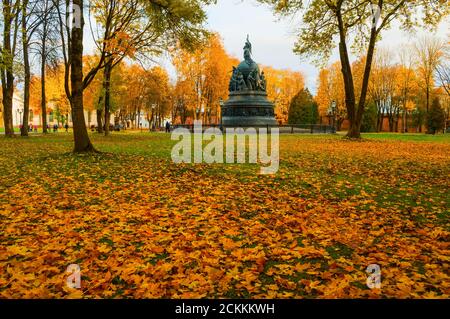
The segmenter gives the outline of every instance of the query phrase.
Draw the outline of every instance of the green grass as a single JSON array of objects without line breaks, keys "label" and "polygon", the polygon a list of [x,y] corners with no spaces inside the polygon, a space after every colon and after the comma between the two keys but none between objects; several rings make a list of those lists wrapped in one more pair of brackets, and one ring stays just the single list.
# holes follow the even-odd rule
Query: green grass
[{"label": "green grass", "polygon": [[[430,167],[427,162],[420,162],[415,156],[402,158],[388,156],[384,160],[383,153],[385,147],[394,151],[404,149],[408,153],[415,145],[419,153],[419,146],[426,149],[433,145],[445,145],[450,142],[450,135],[401,134],[381,133],[380,134],[363,134],[363,142],[348,142],[339,135],[286,134],[280,136],[281,150],[280,172],[273,178],[280,187],[301,190],[306,198],[313,195],[339,201],[358,196],[363,192],[370,194],[380,207],[395,207],[403,209],[420,206],[431,209],[436,202],[426,200],[427,196],[435,196],[442,193],[442,185],[430,183],[425,189],[421,178],[442,178],[447,167]],[[15,145],[19,144],[27,150],[29,156],[23,158],[19,153],[11,155],[20,157],[16,160],[30,165],[43,163],[49,160],[55,161],[60,166],[57,170],[70,172],[77,169],[80,159],[88,165],[95,165],[103,158],[114,167],[125,157],[130,156],[146,163],[157,161],[173,167],[183,173],[195,171],[206,177],[223,178],[233,177],[240,183],[252,183],[259,172],[259,166],[254,164],[198,164],[176,165],[171,162],[171,151],[176,142],[170,139],[170,135],[162,133],[144,133],[128,131],[114,134],[107,137],[94,133],[90,135],[93,143],[105,155],[83,156],[74,156],[70,153],[73,142],[73,136],[64,132],[45,135],[37,135],[25,138],[2,139],[0,143],[13,148],[17,152]],[[384,178],[389,179],[389,173],[393,176],[394,180],[408,173],[413,173],[417,178],[404,187],[389,186],[392,181],[385,182]],[[365,145],[372,142],[369,146],[379,148],[379,157],[364,156]],[[102,173],[94,175],[98,182],[118,178],[109,174],[109,169]],[[358,152],[353,155],[351,149],[346,155],[345,144]],[[253,218],[255,213],[246,211],[242,216]],[[338,154],[332,148],[332,144],[343,148]],[[439,197],[439,201],[448,203],[448,198]],[[387,176],[379,177],[376,172],[381,169],[380,173]],[[316,187],[318,181],[323,187]]]},{"label": "green grass", "polygon": [[434,135],[426,134],[413,134],[407,133],[409,134],[395,133],[363,133],[363,138],[371,139],[392,140],[396,140],[410,142],[441,142],[450,143],[450,134],[438,134]]},{"label": "green grass", "polygon": [[[0,133],[4,133],[5,131],[6,130],[2,127],[0,127]],[[14,128],[14,131],[17,133],[21,132],[20,131],[20,129],[18,128]]]}]

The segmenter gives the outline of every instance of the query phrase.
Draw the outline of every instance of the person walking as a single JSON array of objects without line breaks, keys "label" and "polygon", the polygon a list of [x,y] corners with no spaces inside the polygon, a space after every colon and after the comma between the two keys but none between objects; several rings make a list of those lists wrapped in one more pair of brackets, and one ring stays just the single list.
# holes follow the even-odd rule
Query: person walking
[{"label": "person walking", "polygon": [[171,131],[171,125],[169,121],[167,121],[166,124],[166,133],[170,133]]}]

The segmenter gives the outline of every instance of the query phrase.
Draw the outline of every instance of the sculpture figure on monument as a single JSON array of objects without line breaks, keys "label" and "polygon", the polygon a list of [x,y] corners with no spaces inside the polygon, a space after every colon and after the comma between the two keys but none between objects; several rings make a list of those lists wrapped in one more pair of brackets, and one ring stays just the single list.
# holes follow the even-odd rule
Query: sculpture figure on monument
[{"label": "sculpture figure on monument", "polygon": [[229,89],[230,92],[234,92],[238,90],[237,83],[238,85],[238,72],[237,68],[233,66],[232,76],[230,80]]},{"label": "sculpture figure on monument", "polygon": [[247,81],[247,85],[249,90],[258,90],[259,76],[259,74],[258,69],[254,69],[249,75]]},{"label": "sculpture figure on monument", "polygon": [[260,90],[265,92],[267,89],[267,82],[266,80],[264,71],[262,71],[259,82],[259,88]]},{"label": "sculpture figure on monument", "polygon": [[250,65],[250,64],[254,63],[254,62],[251,57],[252,53],[252,45],[250,41],[249,40],[249,35],[247,35],[247,39],[246,43],[244,47],[244,58],[246,62]]},{"label": "sculpture figure on monument", "polygon": [[243,74],[237,70],[238,75],[237,76],[237,90],[240,91],[247,90],[247,87]]},{"label": "sculpture figure on monument", "polygon": [[249,74],[247,81],[247,86],[249,90],[252,90],[256,89],[255,83],[255,79],[253,73],[253,72]]}]

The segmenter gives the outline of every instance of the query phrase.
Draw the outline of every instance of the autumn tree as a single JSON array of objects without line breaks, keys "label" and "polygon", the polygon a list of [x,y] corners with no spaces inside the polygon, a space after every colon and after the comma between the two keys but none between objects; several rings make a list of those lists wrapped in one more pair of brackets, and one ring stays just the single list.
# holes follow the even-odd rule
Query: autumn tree
[{"label": "autumn tree", "polygon": [[[336,62],[327,68],[323,68],[319,73],[318,82],[318,93],[316,97],[316,102],[318,103],[319,113],[322,117],[330,116],[334,117],[333,121],[338,131],[347,117],[347,110],[345,106],[345,94],[344,83],[339,62]],[[330,110],[333,105],[334,110]]]},{"label": "autumn tree", "polygon": [[40,102],[41,103],[40,107],[41,109],[43,133],[47,133],[47,110],[46,79],[46,71],[51,67],[55,67],[59,58],[58,49],[59,51],[58,32],[58,27],[57,12],[54,0],[39,0],[35,2],[34,16],[37,22],[37,27],[33,41],[34,42],[31,48],[32,53],[36,54],[40,59],[40,85],[41,91],[38,93],[41,95]]},{"label": "autumn tree", "polygon": [[[134,0],[129,1],[113,0],[97,0],[91,2],[89,8],[93,13],[96,20],[100,25],[97,32],[103,34],[97,36],[97,46],[99,50],[105,58],[105,64],[103,74],[103,90],[99,100],[103,102],[105,106],[97,108],[98,132],[102,133],[104,126],[105,130],[105,135],[109,135],[109,127],[111,112],[111,78],[113,70],[127,56],[131,57],[135,54],[136,46],[141,44],[145,39],[150,39],[154,41],[153,45],[156,45],[155,36],[149,36],[145,33],[152,31],[150,22],[142,22],[146,17],[144,7],[142,1]],[[103,111],[104,113],[104,118],[102,122]]]},{"label": "autumn tree", "polygon": [[[83,51],[84,27],[85,23],[84,18],[84,0],[76,0],[68,1],[54,0],[59,24],[59,29],[62,52],[64,64],[64,87],[66,95],[70,103],[73,124],[74,140],[74,152],[78,153],[85,152],[94,152],[95,149],[91,142],[86,128],[84,112],[83,93],[84,89],[91,83],[98,71],[104,67],[104,55],[97,64],[84,78],[83,73]],[[70,22],[71,13],[74,13]]]},{"label": "autumn tree", "polygon": [[170,93],[169,76],[166,70],[158,66],[156,66],[146,72],[146,87],[144,93],[145,104],[144,105],[147,115],[147,119],[150,124],[154,123],[156,126],[160,127],[164,124],[163,121],[170,113]]},{"label": "autumn tree", "polygon": [[142,67],[136,64],[134,64],[128,67],[123,67],[121,72],[122,82],[126,84],[119,89],[117,100],[120,105],[119,114],[120,121],[126,126],[130,120],[134,128],[137,128],[139,124],[138,116],[141,112],[144,106],[144,94],[147,86],[146,81],[146,72]]},{"label": "autumn tree", "polygon": [[[169,81],[169,76],[166,70],[159,66],[155,66],[149,69],[145,69],[140,65],[134,64],[120,63],[112,74],[111,91],[111,102],[112,110],[116,115],[116,120],[126,126],[130,120],[133,128],[138,128],[140,123],[145,119],[151,124],[155,124],[155,126],[160,126],[165,118],[171,114],[171,89]],[[101,94],[104,95],[104,91],[101,86]]]},{"label": "autumn tree", "polygon": [[[122,49],[121,45],[129,39],[128,30],[117,30],[111,33],[110,28],[114,27],[113,21],[120,22],[111,18],[117,5],[124,5],[126,1],[114,1],[112,7],[108,7],[106,18],[110,22],[102,24],[106,31],[100,46],[100,57],[97,64],[83,77],[83,54],[84,0],[73,0],[66,3],[72,5],[71,9],[67,7],[59,0],[54,0],[57,5],[59,25],[65,69],[65,90],[71,105],[73,122],[75,145],[75,152],[91,152],[95,150],[89,138],[85,123],[83,101],[83,92],[94,79],[97,73],[111,63],[111,50],[128,51]],[[150,21],[151,27],[159,29],[169,36],[165,39],[181,38],[181,34],[186,35],[186,39],[193,39],[204,31],[202,24],[206,18],[202,5],[213,1],[207,0],[188,1],[184,0],[173,0],[161,1],[155,0],[145,1],[133,2],[140,5],[146,15],[146,20]],[[152,42],[154,34],[145,28],[141,29],[141,37],[137,39],[147,43]],[[73,18],[73,26],[67,25],[66,21],[70,14],[70,9],[75,11]],[[110,34],[122,35],[111,39]],[[135,21],[137,25],[141,21]]]},{"label": "autumn tree", "polygon": [[332,90],[329,79],[329,70],[325,68],[320,69],[317,81],[317,92],[315,100],[318,105],[319,114],[321,118],[328,115],[332,103],[331,94],[331,90]]},{"label": "autumn tree", "polygon": [[[407,30],[419,24],[418,14],[423,15],[423,24],[429,26],[436,26],[444,16],[449,13],[450,9],[445,0],[378,0],[374,2],[367,0],[336,1],[322,0],[315,0],[308,2],[300,0],[259,0],[260,2],[270,4],[276,13],[283,15],[302,14],[302,25],[299,32],[297,45],[294,50],[299,54],[318,57],[320,61],[327,60],[335,46],[335,40],[338,39],[338,43],[342,73],[344,78],[346,105],[350,127],[347,137],[359,139],[361,122],[365,107],[374,54],[377,42],[380,38],[382,31],[390,28],[394,21],[398,21]],[[358,51],[365,51],[365,64],[360,93],[356,92],[350,59],[349,45],[352,38]]]},{"label": "autumn tree", "polygon": [[275,105],[275,113],[278,121],[282,124],[288,123],[290,105],[294,97],[305,88],[305,81],[302,73],[289,70],[281,70],[266,66],[262,66],[262,71],[264,71],[267,83],[267,91],[268,97]]},{"label": "autumn tree", "polygon": [[400,102],[402,108],[403,118],[403,123],[402,132],[405,133],[408,131],[408,116],[413,110],[416,107],[413,101],[414,96],[414,92],[418,92],[417,76],[414,67],[415,63],[414,58],[414,52],[412,47],[408,45],[403,45],[398,54],[400,64],[399,69],[397,81],[397,85],[398,94]]},{"label": "autumn tree", "polygon": [[24,0],[21,4],[21,23],[22,45],[23,62],[24,74],[24,95],[23,114],[21,132],[21,136],[28,136],[29,127],[28,129],[30,109],[30,88],[31,74],[29,54],[29,49],[30,39],[35,29],[35,21],[30,21],[30,17],[33,15],[30,12],[30,0]]},{"label": "autumn tree", "polygon": [[444,131],[447,132],[448,130],[448,125],[450,121],[450,95],[441,87],[442,88],[438,88],[435,94],[435,96],[439,96],[442,109],[443,109],[445,116],[445,124]]},{"label": "autumn tree", "polygon": [[444,62],[437,66],[437,70],[436,71],[439,81],[440,86],[444,89],[446,93],[450,96],[450,63],[444,63]]},{"label": "autumn tree", "polygon": [[212,123],[212,117],[216,118],[216,124],[218,124],[218,120],[220,116],[220,106],[219,101],[228,97],[228,86],[232,67],[230,66],[236,61],[227,54],[224,48],[222,41],[217,34],[210,37],[207,47],[206,45],[206,52],[207,58],[204,65],[205,75],[204,97],[205,109],[203,120],[208,123]]},{"label": "autumn tree", "polygon": [[[96,74],[96,75],[89,86],[84,90],[83,95],[84,106],[87,112],[88,117],[87,121],[89,126],[92,125],[91,117],[93,113],[96,113],[97,124],[97,128],[101,134],[102,133],[103,127],[103,120],[102,118],[104,105],[102,105],[103,97],[103,91],[102,87],[103,83],[103,74],[100,72]],[[83,72],[87,73],[88,72],[97,65],[99,57],[95,55],[83,56]]]},{"label": "autumn tree", "polygon": [[[200,5],[212,2],[207,0],[186,1],[174,0],[166,1],[120,0],[95,0],[90,4],[96,20],[100,23],[102,35],[99,39],[99,50],[105,55],[104,82],[105,123],[110,124],[110,97],[111,75],[114,67],[126,57],[135,59],[140,55],[144,57],[154,56],[178,41],[182,46],[194,47],[199,43],[199,39],[208,33],[201,27],[206,18],[206,16]],[[105,125],[105,136],[109,131],[109,125]]]},{"label": "autumn tree", "polygon": [[192,94],[192,89],[188,79],[178,79],[173,89],[172,110],[172,122],[176,122],[178,119],[184,125],[189,117],[193,117],[194,107],[191,102],[196,99]]},{"label": "autumn tree", "polygon": [[46,80],[45,84],[46,92],[46,96],[48,104],[48,112],[51,112],[57,115],[58,122],[64,122],[68,121],[69,115],[71,112],[70,103],[65,93],[64,86],[64,67],[62,63],[58,63],[57,65],[52,66],[48,66],[46,72]]},{"label": "autumn tree", "polygon": [[415,50],[417,57],[417,61],[419,77],[421,81],[419,82],[421,88],[425,94],[426,100],[426,110],[428,113],[429,109],[431,100],[431,94],[433,90],[435,83],[435,75],[436,69],[439,65],[443,53],[444,43],[441,39],[434,37],[428,37],[426,36],[419,39],[415,44]]},{"label": "autumn tree", "polygon": [[2,0],[2,12],[3,34],[3,40],[0,46],[0,73],[2,85],[3,118],[4,120],[5,136],[9,137],[14,135],[13,118],[13,98],[15,86],[15,75],[14,70],[15,58],[17,51],[18,40],[19,22],[21,7],[21,1],[17,0]]},{"label": "autumn tree", "polygon": [[395,117],[400,113],[396,99],[396,79],[398,70],[396,66],[393,62],[393,53],[386,49],[379,49],[376,53],[371,78],[368,89],[369,96],[377,107],[377,131],[381,132],[383,127],[385,116],[388,118],[390,131],[394,132],[394,125]]},{"label": "autumn tree", "polygon": [[172,60],[177,72],[177,84],[175,90],[175,113],[186,119],[185,113],[190,112],[197,119],[205,121],[211,121],[212,114],[218,120],[219,106],[219,101],[228,97],[229,80],[231,75],[232,66],[237,64],[238,60],[231,57],[227,54],[223,46],[222,41],[217,34],[212,34],[203,45],[194,50],[187,49],[180,46],[176,47],[172,52]]},{"label": "autumn tree", "polygon": [[437,66],[436,68],[436,72],[438,83],[444,90],[447,94],[449,97],[450,95],[450,42],[448,42],[444,47],[440,61]]}]

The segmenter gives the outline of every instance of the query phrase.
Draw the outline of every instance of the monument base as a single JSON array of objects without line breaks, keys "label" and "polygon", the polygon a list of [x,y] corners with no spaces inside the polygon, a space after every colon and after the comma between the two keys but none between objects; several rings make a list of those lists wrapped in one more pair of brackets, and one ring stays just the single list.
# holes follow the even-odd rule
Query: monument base
[{"label": "monument base", "polygon": [[274,108],[274,104],[267,100],[267,92],[245,90],[243,91],[230,92],[229,100],[225,102],[222,111],[222,125],[225,127],[237,127],[241,126],[248,127],[275,126],[278,124],[275,118]]}]

